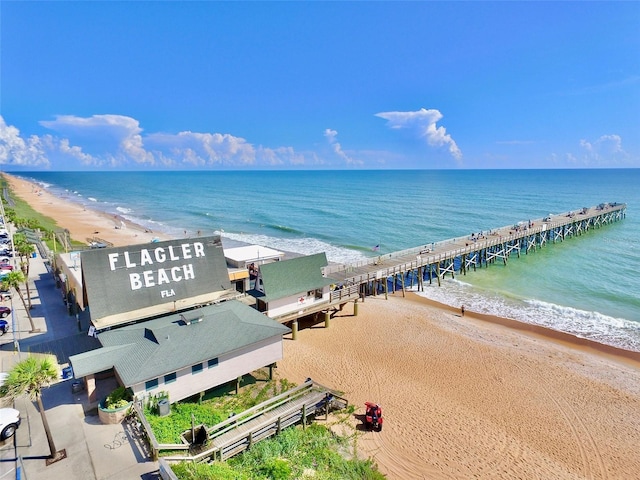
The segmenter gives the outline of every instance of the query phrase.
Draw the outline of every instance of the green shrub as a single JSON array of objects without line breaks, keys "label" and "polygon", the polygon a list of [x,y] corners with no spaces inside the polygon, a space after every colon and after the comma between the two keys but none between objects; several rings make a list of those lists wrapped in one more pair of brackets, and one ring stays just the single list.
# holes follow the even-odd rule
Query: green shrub
[{"label": "green shrub", "polygon": [[110,393],[106,398],[104,403],[103,408],[108,409],[115,409],[127,406],[132,398],[130,392],[125,387],[121,386]]},{"label": "green shrub", "polygon": [[209,464],[188,462],[181,462],[171,467],[174,474],[181,480],[253,480],[251,476],[246,475],[223,462],[214,462]]},{"label": "green shrub", "polygon": [[271,458],[266,461],[259,467],[258,471],[269,478],[275,480],[287,480],[291,477],[292,471],[288,461],[284,459],[280,458]]},{"label": "green shrub", "polygon": [[220,411],[213,409],[210,404],[187,403],[177,402],[172,405],[171,414],[160,418],[154,411],[145,408],[145,415],[159,443],[181,443],[181,434],[191,428],[192,424],[192,414],[195,421],[195,425],[199,425],[203,424],[207,426],[215,425],[228,417],[223,415]]},{"label": "green shrub", "polygon": [[[239,471],[247,473],[253,478],[301,478],[306,470],[313,471],[313,478],[320,480],[381,480],[385,478],[377,469],[374,463],[369,460],[362,460],[355,458],[347,458],[338,452],[344,452],[347,439],[334,435],[326,426],[313,423],[305,429],[298,427],[287,428],[278,436],[258,443],[249,450],[228,460],[229,464]],[[286,470],[278,470],[282,464],[276,460],[282,460],[291,470],[286,477],[275,477],[275,474],[286,474]]]}]

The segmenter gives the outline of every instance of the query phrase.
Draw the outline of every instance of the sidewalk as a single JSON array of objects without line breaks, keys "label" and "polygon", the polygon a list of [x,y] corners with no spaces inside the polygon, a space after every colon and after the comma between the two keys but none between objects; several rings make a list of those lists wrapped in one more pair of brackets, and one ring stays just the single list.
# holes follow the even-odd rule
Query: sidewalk
[{"label": "sidewalk", "polygon": [[[152,462],[124,424],[103,425],[95,412],[84,413],[88,408],[86,393],[72,394],[71,379],[66,379],[44,389],[42,397],[48,421],[57,450],[65,450],[67,458],[47,466],[46,460],[50,453],[40,414],[33,403],[26,398],[16,399],[15,406],[21,413],[22,423],[14,436],[15,451],[10,447],[11,439],[0,446],[0,479],[19,478],[23,480],[48,480],[53,478],[68,480],[160,479],[157,462]],[[31,259],[30,276],[31,295],[33,307],[31,311],[35,326],[41,332],[29,334],[31,327],[22,303],[16,294],[11,301],[14,312],[14,329],[0,337],[0,371],[8,371],[14,363],[31,353],[36,354],[53,353],[61,369],[68,364],[68,356],[96,346],[97,339],[87,336],[87,319],[80,320],[81,332],[75,316],[70,316],[62,299],[60,290],[56,288],[53,275],[39,256]],[[14,351],[14,334],[20,349],[20,353]]]}]

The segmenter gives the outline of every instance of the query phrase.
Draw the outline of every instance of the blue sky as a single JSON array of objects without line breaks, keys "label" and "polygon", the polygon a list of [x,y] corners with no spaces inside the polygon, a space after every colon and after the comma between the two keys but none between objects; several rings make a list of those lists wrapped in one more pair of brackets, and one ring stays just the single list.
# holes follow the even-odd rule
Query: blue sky
[{"label": "blue sky", "polygon": [[1,170],[290,169],[354,169],[563,168],[640,167],[640,2],[61,2],[5,1],[0,2],[0,166]]}]

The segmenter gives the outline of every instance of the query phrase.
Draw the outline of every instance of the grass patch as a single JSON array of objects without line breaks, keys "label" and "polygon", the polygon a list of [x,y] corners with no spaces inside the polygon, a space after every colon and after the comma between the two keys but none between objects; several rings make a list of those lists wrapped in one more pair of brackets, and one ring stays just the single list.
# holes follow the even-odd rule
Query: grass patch
[{"label": "grass patch", "polygon": [[[64,229],[52,218],[42,214],[33,209],[29,203],[17,196],[11,189],[9,184],[4,177],[0,174],[0,188],[7,188],[14,205],[9,207],[3,196],[2,200],[8,220],[18,226],[24,226],[35,230],[38,229],[43,232],[44,240],[50,250],[54,251],[53,233]],[[72,240],[70,244],[78,246],[83,246],[87,244],[78,241]]]},{"label": "grass patch", "polygon": [[207,392],[202,398],[196,397],[189,400],[175,403],[171,405],[171,414],[163,417],[158,416],[154,408],[147,406],[145,410],[145,415],[159,443],[181,443],[180,435],[192,427],[192,414],[196,425],[212,426],[226,419],[233,413],[239,413],[252,407],[295,386],[286,380],[274,381],[267,380],[267,373],[259,370],[252,375],[246,375],[242,378],[240,391],[237,395],[230,392],[235,392],[235,383],[221,386]]},{"label": "grass patch", "polygon": [[[7,188],[15,205],[10,207],[7,204],[4,198],[2,200],[5,206],[5,210],[8,216],[12,215],[16,218],[31,222],[40,226],[41,230],[54,231],[60,229],[55,220],[50,217],[43,215],[36,211],[25,201],[19,197],[11,190],[10,186],[3,175],[0,179],[0,184],[2,189]],[[10,214],[12,210],[14,214]]]},{"label": "grass patch", "polygon": [[303,478],[312,478],[316,480],[380,480],[385,478],[371,460],[362,460],[355,458],[348,458],[340,452],[348,451],[347,439],[334,435],[325,425],[311,424],[305,430],[301,427],[292,427],[285,430],[278,436],[258,443],[246,452],[225,462],[215,462],[208,464],[194,464],[186,461],[171,467],[180,480],[219,479],[285,480]]},{"label": "grass patch", "polygon": [[[299,426],[285,429],[280,435],[257,443],[249,450],[224,462],[201,463],[183,462],[172,466],[173,473],[181,480],[281,480],[307,478],[318,480],[379,480],[385,478],[371,460],[359,460],[355,455],[357,436],[356,432],[351,436],[337,436],[324,424],[312,423],[305,429]],[[212,426],[228,418],[231,413],[237,414],[296,386],[285,379],[269,381],[265,372],[260,370],[242,378],[240,393],[235,394],[235,382],[207,392],[204,396],[173,404],[170,416],[160,417],[150,408],[145,408],[145,414],[159,443],[181,443],[180,435],[191,428],[193,414],[196,425]],[[353,405],[337,416],[337,423],[346,423],[356,409]]]}]

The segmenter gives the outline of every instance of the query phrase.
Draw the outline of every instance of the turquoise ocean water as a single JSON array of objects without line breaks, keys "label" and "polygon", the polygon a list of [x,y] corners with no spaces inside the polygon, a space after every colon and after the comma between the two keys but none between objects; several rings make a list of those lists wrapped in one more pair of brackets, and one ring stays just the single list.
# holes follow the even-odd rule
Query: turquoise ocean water
[{"label": "turquoise ocean water", "polygon": [[627,216],[625,220],[511,260],[505,268],[501,263],[445,282],[442,287],[427,287],[424,295],[443,303],[541,325],[630,350],[640,350],[640,169],[608,170],[347,171],[137,172],[56,172],[20,173],[23,178],[37,181],[53,193],[95,209],[121,215],[148,228],[175,236],[221,233],[225,244],[242,241],[300,253],[326,252],[329,261],[346,262],[460,236],[606,202],[627,203]]}]

